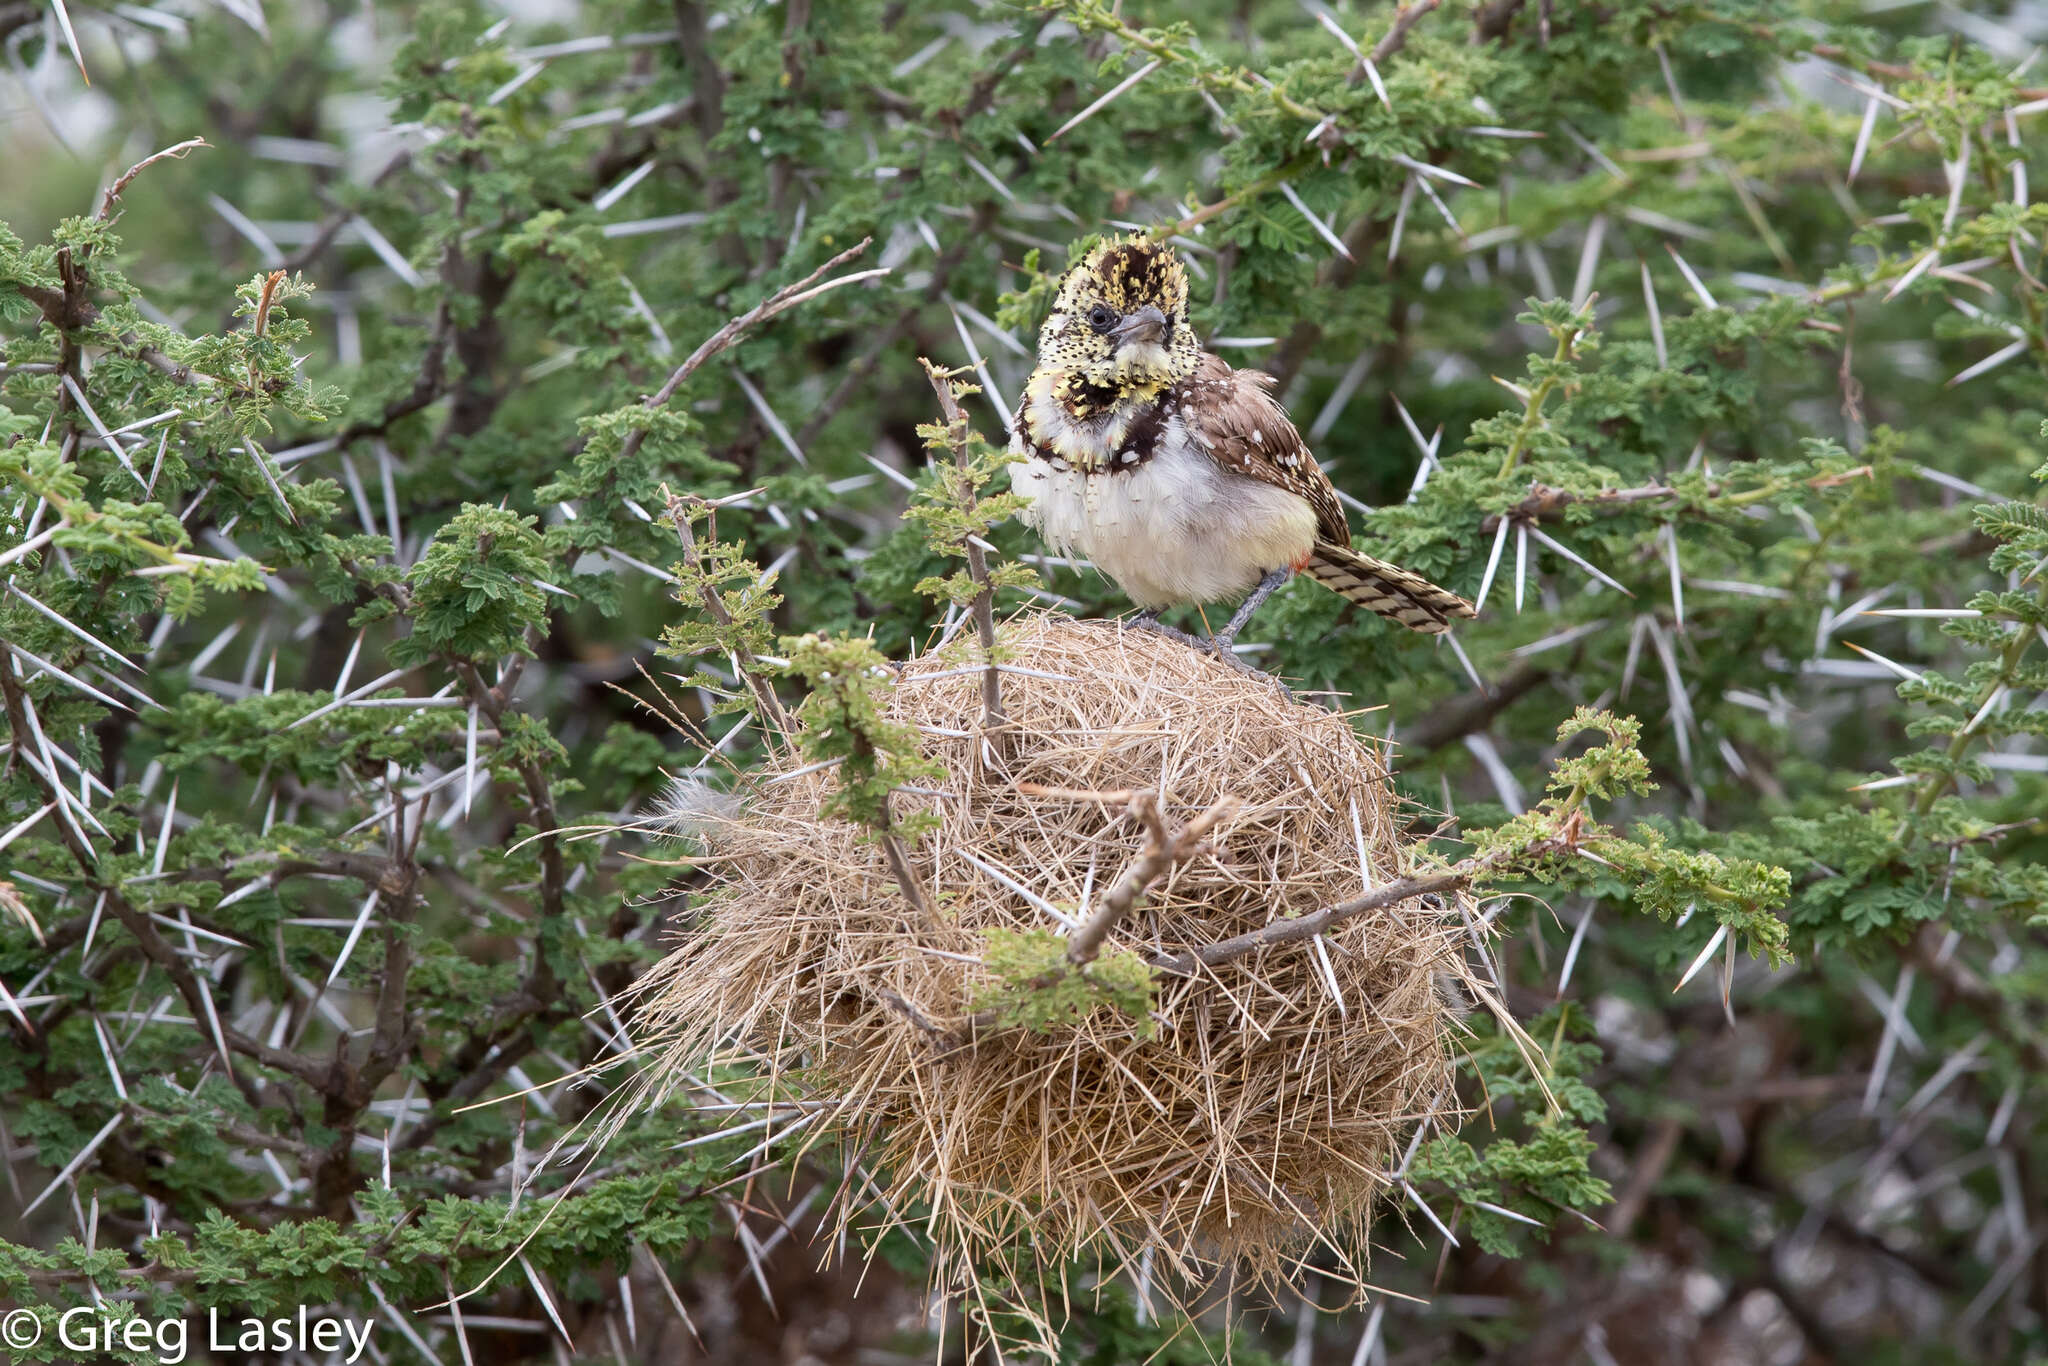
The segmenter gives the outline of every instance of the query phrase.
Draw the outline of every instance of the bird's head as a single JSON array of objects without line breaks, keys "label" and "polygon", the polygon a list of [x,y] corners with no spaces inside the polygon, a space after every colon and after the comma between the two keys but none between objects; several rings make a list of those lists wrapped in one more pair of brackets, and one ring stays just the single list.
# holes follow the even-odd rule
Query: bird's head
[{"label": "bird's head", "polygon": [[1201,354],[1189,320],[1187,274],[1169,246],[1138,236],[1106,240],[1073,264],[1062,278],[1053,308],[1039,332],[1039,368],[1061,387],[1060,396],[1075,417],[1152,397],[1194,372]]}]

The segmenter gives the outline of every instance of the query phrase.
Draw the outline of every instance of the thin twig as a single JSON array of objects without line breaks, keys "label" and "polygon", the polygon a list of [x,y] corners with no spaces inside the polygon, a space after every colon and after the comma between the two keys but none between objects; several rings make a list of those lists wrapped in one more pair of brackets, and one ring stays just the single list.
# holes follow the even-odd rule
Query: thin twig
[{"label": "thin twig", "polygon": [[[860,272],[821,284],[816,283],[825,275],[865,251],[873,239],[867,236],[853,247],[841,252],[800,281],[784,287],[748,311],[730,320],[695,350],[678,366],[664,385],[643,402],[649,410],[663,408],[692,373],[717,354],[737,343],[752,328],[784,311],[829,290],[889,273],[888,268]],[[622,442],[619,461],[630,460],[646,438],[647,428],[635,428]]]},{"label": "thin twig", "polygon": [[901,1014],[925,1037],[936,1044],[946,1042],[947,1035],[912,1003],[896,991],[884,988],[877,991],[878,998],[891,1008]]},{"label": "thin twig", "polygon": [[900,890],[925,925],[937,925],[937,917],[929,897],[910,860],[908,852],[896,830],[890,799],[885,797],[883,807],[883,819],[879,829],[879,838],[892,874]]},{"label": "thin twig", "polygon": [[1230,194],[1196,209],[1173,223],[1154,228],[1150,234],[1154,240],[1165,240],[1172,237],[1186,235],[1211,218],[1274,190],[1311,166],[1314,160],[1313,155],[1304,153],[1293,157],[1276,170],[1258,178]]},{"label": "thin twig", "polygon": [[1572,846],[1566,837],[1555,837],[1539,841],[1518,852],[1500,851],[1463,861],[1437,874],[1397,879],[1360,896],[1310,913],[1276,920],[1258,930],[1179,954],[1150,956],[1148,960],[1156,969],[1180,975],[1192,975],[1198,966],[1217,966],[1273,946],[1311,939],[1348,918],[1431,894],[1462,890],[1481,878],[1503,871],[1509,864],[1522,865]]},{"label": "thin twig", "polygon": [[[963,536],[963,546],[970,576],[978,589],[971,603],[971,611],[985,663],[982,682],[983,714],[982,723],[985,730],[996,732],[995,741],[999,755],[1008,753],[1008,720],[1002,700],[993,611],[993,591],[986,554],[975,536]],[[954,390],[950,374],[923,357],[919,358],[938,397],[947,428],[946,443],[952,451],[956,465],[963,470],[969,466],[969,425]],[[971,504],[963,510],[971,513],[976,494],[968,488],[961,496]]]},{"label": "thin twig", "polygon": [[1135,789],[1117,789],[1109,790],[1081,789],[1052,786],[1026,781],[1019,781],[1013,785],[1016,790],[1026,795],[1057,800],[1098,802],[1103,804],[1120,806],[1128,804],[1137,793]]},{"label": "thin twig", "polygon": [[1104,895],[1095,913],[1070,936],[1066,953],[1067,963],[1079,968],[1096,959],[1113,928],[1141,902],[1151,884],[1180,864],[1199,856],[1210,830],[1236,812],[1241,804],[1237,797],[1227,794],[1177,832],[1169,832],[1160,813],[1155,793],[1141,790],[1131,797],[1128,809],[1148,828],[1149,838],[1145,848]]},{"label": "thin twig", "polygon": [[[680,495],[663,488],[667,498],[666,513],[678,536],[686,566],[693,571],[698,571],[700,601],[706,613],[720,626],[729,628],[733,623],[732,615],[712,582],[701,573],[701,553],[690,525],[689,513],[692,507],[705,506],[704,500],[693,495]],[[793,741],[794,729],[778,697],[760,669],[758,659],[744,641],[731,642],[731,649],[742,676],[753,695],[761,718],[785,742]]]},{"label": "thin twig", "polygon": [[155,163],[167,159],[180,159],[190,151],[210,146],[203,137],[194,137],[154,153],[135,164],[109,185],[102,197],[96,217],[100,221],[106,221],[110,216],[116,203],[131,182],[143,171]]}]

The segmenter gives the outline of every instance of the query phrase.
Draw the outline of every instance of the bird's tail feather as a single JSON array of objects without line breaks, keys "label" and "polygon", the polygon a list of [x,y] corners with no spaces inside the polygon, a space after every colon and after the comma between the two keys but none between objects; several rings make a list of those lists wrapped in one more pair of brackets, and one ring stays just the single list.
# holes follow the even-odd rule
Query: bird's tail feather
[{"label": "bird's tail feather", "polygon": [[1417,632],[1433,634],[1446,631],[1454,620],[1476,617],[1472,603],[1412,572],[1347,547],[1318,542],[1303,571],[1348,600]]}]

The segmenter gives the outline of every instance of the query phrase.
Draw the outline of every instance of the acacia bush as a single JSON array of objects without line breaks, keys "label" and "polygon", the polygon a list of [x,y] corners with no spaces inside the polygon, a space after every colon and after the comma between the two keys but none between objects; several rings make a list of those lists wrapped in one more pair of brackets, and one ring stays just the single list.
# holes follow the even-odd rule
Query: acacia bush
[{"label": "acacia bush", "polygon": [[[375,1322],[377,1360],[960,1360],[970,1353],[911,1228],[825,1267],[812,1237],[846,1174],[828,1152],[785,1156],[701,1095],[633,1116],[601,1151],[576,1145],[630,1052],[630,985],[689,919],[703,876],[645,841],[669,774],[745,771],[806,684],[774,673],[778,637],[818,633],[796,664],[906,655],[968,609],[956,558],[990,509],[922,449],[939,408],[921,356],[976,380],[966,417],[1000,434],[1058,270],[1097,232],[1170,234],[1190,268],[1200,332],[1232,363],[1264,367],[1354,509],[1364,545],[1485,603],[1480,619],[1439,645],[1294,584],[1245,633],[1262,668],[1349,696],[1398,747],[1416,832],[1446,862],[1543,839],[1590,794],[1619,833],[1581,853],[1484,869],[1499,992],[1544,1049],[1543,1076],[1483,1013],[1466,1048],[1470,1124],[1417,1138],[1359,1303],[1309,1269],[1294,1300],[1223,1303],[1191,1327],[1134,1277],[1077,1299],[1056,1343],[1065,1361],[1507,1362],[2024,1361],[2048,1355],[2048,1140],[2038,1119],[2048,1058],[2048,510],[2048,231],[2033,9],[1855,7],[1816,0],[1004,3],[166,4],[0,3],[0,566],[6,749],[0,775],[0,1301],[37,1312],[282,1315],[311,1304]],[[1115,589],[996,524],[996,609],[1123,610]],[[712,538],[684,546],[668,494],[724,501]],[[1559,729],[1579,709],[1620,714],[1596,764]],[[848,789],[848,812],[887,827],[887,764]],[[739,329],[727,323],[810,276],[828,287]],[[20,1360],[72,1360],[49,1333]]]}]

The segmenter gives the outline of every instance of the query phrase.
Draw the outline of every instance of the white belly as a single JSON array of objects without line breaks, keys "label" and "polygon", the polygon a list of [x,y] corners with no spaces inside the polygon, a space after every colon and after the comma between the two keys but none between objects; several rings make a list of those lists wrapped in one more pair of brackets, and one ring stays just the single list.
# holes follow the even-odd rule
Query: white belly
[{"label": "white belly", "polygon": [[1233,598],[1247,593],[1267,571],[1300,562],[1314,545],[1316,517],[1307,500],[1274,486],[1224,472],[1206,455],[1190,447],[1182,430],[1172,430],[1151,460],[1126,472],[1061,471],[1036,458],[1012,467],[1014,490],[1030,502],[1020,515],[1055,551],[1091,559],[1138,607],[1155,608]]}]

